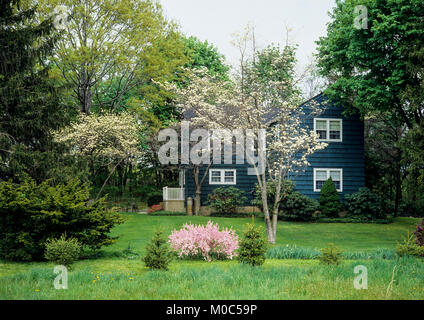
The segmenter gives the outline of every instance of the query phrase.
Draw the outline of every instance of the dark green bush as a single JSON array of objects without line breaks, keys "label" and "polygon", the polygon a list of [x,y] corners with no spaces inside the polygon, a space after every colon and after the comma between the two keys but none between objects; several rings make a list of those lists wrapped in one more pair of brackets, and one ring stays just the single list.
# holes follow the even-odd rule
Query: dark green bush
[{"label": "dark green bush", "polygon": [[59,237],[65,233],[72,238],[76,238],[81,245],[96,249],[114,243],[116,238],[110,235],[111,228],[124,221],[118,214],[108,211],[105,206],[105,198],[93,202],[89,202],[89,189],[87,185],[81,183],[76,179],[66,184],[50,185],[50,180],[37,185],[32,179],[27,178],[24,182],[18,185],[8,182],[0,182],[0,258],[11,260],[29,261],[43,259],[46,240]]},{"label": "dark green bush", "polygon": [[146,254],[143,259],[146,266],[151,269],[164,270],[168,270],[169,263],[173,260],[173,255],[165,238],[163,238],[161,230],[155,230],[155,234],[147,245],[146,248]]},{"label": "dark green bush", "polygon": [[350,217],[364,219],[370,220],[381,219],[387,218],[384,210],[384,205],[382,200],[379,195],[372,192],[367,188],[360,188],[357,192],[352,194],[345,197],[346,202],[346,206]]},{"label": "dark green bush", "polygon": [[282,201],[280,211],[281,219],[289,221],[312,221],[317,219],[316,213],[319,208],[319,202],[304,195],[299,192],[295,191],[290,194]]},{"label": "dark green bush", "polygon": [[212,193],[208,195],[208,204],[211,208],[215,209],[217,213],[222,214],[227,214],[231,215],[236,213],[237,207],[244,205],[247,199],[244,195],[245,192],[241,190],[234,187],[220,187],[215,189],[214,189]]},{"label": "dark green bush", "polygon": [[331,176],[323,185],[320,192],[320,196],[319,200],[320,206],[320,210],[322,214],[328,217],[337,217],[339,213],[343,207],[339,195],[333,182]]},{"label": "dark green bush", "polygon": [[155,192],[148,194],[147,199],[147,205],[150,207],[154,205],[156,205],[161,204],[159,203],[163,201],[163,193],[161,192]]},{"label": "dark green bush", "polygon": [[239,242],[238,256],[238,260],[242,263],[249,264],[253,266],[257,266],[262,265],[265,261],[265,256],[267,249],[267,241],[263,233],[263,227],[257,227],[253,224],[247,224],[242,238]]},{"label": "dark green bush", "polygon": [[64,265],[69,268],[73,262],[79,259],[82,249],[81,245],[76,238],[68,238],[63,234],[60,238],[56,239],[48,239],[45,244],[45,253],[44,255],[47,260],[55,263],[60,265]]},{"label": "dark green bush", "polygon": [[329,247],[321,249],[321,255],[320,255],[316,258],[323,264],[333,265],[333,264],[337,265],[340,264],[343,258],[343,251],[334,246],[331,242],[329,245]]}]

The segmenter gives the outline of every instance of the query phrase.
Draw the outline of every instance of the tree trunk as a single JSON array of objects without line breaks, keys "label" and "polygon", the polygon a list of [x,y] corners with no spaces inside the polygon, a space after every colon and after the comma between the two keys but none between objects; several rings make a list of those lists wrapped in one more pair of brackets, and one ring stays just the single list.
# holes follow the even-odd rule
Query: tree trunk
[{"label": "tree trunk", "polygon": [[96,202],[99,198],[106,184],[112,175],[115,171],[117,167],[121,162],[123,159],[121,160],[115,165],[110,173],[104,182],[97,195],[95,198],[95,200]]},{"label": "tree trunk", "polygon": [[398,215],[398,213],[401,197],[402,196],[401,193],[402,192],[401,187],[401,178],[400,176],[401,174],[399,166],[396,171],[395,184],[395,210],[394,208],[395,215]]},{"label": "tree trunk", "polygon": [[264,214],[264,218],[266,226],[267,237],[268,241],[269,242],[274,244],[275,240],[272,223],[269,211],[267,195],[266,182],[262,185],[261,190],[261,195],[263,208]]},{"label": "tree trunk", "polygon": [[274,244],[275,244],[276,240],[277,224],[278,220],[278,214],[279,210],[278,205],[274,208],[273,212],[272,221],[272,231],[273,235],[272,239]]},{"label": "tree trunk", "polygon": [[80,102],[81,112],[87,114],[85,115],[89,115],[91,110],[92,100],[92,93],[90,83],[90,78],[87,71],[84,63],[83,63],[81,68],[82,70],[79,77],[79,85],[77,93],[78,94],[78,98]]}]

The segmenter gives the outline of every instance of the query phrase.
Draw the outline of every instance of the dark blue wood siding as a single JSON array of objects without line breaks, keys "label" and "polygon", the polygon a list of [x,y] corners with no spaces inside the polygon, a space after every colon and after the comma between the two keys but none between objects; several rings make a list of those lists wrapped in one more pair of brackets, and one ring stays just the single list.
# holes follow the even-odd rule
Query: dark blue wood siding
[{"label": "dark blue wood siding", "polygon": [[[345,195],[353,193],[365,185],[364,166],[364,126],[358,115],[346,117],[341,114],[345,110],[340,106],[328,103],[323,94],[313,98],[322,110],[321,114],[314,117],[319,118],[326,118],[343,119],[342,124],[342,142],[328,142],[328,146],[325,149],[318,151],[309,157],[310,166],[303,172],[292,178],[295,183],[295,189],[307,196],[317,199],[319,198],[319,192],[314,192],[313,179],[313,168],[332,168],[343,169],[343,192],[340,193],[342,200]],[[231,185],[245,191],[248,201],[246,205],[250,205],[250,203],[253,198],[253,193],[257,179],[255,175],[251,176],[247,175],[248,164],[242,165],[235,165],[212,165],[211,168],[224,169],[236,169],[236,185]],[[185,188],[186,198],[190,196],[194,198],[195,192],[195,186],[191,169],[186,169]],[[201,200],[203,206],[207,199],[207,195],[212,192],[215,188],[228,185],[209,185],[209,175],[207,175],[202,187],[202,195]],[[308,101],[299,107],[304,108],[306,116],[303,125],[311,130],[314,130],[313,117],[308,116]],[[200,177],[202,176],[207,166],[201,168]]]},{"label": "dark blue wood siding", "polygon": [[[343,192],[340,193],[342,200],[345,195],[353,193],[365,185],[364,164],[364,126],[358,115],[345,117],[343,114],[344,109],[340,106],[328,102],[322,94],[313,99],[318,103],[322,113],[314,117],[317,118],[342,119],[342,142],[327,142],[328,146],[324,149],[316,152],[309,157],[310,166],[301,174],[294,178],[296,190],[312,198],[319,199],[319,192],[314,192],[313,179],[313,168],[339,168],[343,169]],[[311,130],[314,130],[313,117],[305,117],[305,126]],[[308,115],[308,102],[301,106]]]}]

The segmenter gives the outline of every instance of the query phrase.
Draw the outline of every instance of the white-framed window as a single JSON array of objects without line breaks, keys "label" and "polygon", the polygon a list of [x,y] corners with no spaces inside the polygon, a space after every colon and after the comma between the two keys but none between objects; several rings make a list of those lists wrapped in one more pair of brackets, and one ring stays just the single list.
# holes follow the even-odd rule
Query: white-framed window
[{"label": "white-framed window", "polygon": [[236,169],[210,169],[209,172],[209,184],[216,185],[224,184],[227,185],[235,185],[236,183]]},{"label": "white-framed window", "polygon": [[342,192],[343,190],[343,169],[329,168],[314,168],[313,172],[314,188],[314,192],[320,192],[323,185],[327,180],[331,177],[334,184],[338,192]]},{"label": "white-framed window", "polygon": [[318,118],[314,118],[314,130],[319,136],[319,140],[323,141],[334,142],[342,142],[342,119],[330,119]]}]

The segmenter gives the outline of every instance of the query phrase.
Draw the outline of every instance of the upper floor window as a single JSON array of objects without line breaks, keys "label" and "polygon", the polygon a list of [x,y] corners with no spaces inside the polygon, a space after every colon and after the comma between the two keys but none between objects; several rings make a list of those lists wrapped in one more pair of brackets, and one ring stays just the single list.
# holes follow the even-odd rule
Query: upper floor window
[{"label": "upper floor window", "polygon": [[338,192],[342,192],[343,188],[343,171],[342,169],[324,168],[314,168],[314,192],[319,192],[326,181],[331,177],[334,184]]},{"label": "upper floor window", "polygon": [[235,185],[236,183],[236,170],[234,169],[210,169],[209,172],[209,184],[216,184],[216,185],[220,184]]},{"label": "upper floor window", "polygon": [[319,136],[319,140],[325,141],[329,141],[342,142],[342,119],[330,119],[314,118],[314,130]]}]

